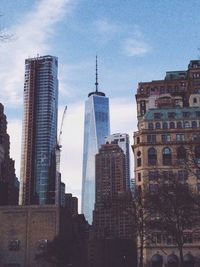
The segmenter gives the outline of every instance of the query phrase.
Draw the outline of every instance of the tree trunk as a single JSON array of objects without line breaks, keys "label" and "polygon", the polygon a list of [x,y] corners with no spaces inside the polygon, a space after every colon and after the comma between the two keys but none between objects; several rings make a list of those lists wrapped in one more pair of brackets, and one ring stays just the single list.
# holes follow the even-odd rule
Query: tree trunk
[{"label": "tree trunk", "polygon": [[140,248],[140,254],[139,267],[143,267],[143,241],[141,241]]},{"label": "tree trunk", "polygon": [[180,267],[184,267],[183,254],[183,245],[179,245],[179,249],[180,261]]}]

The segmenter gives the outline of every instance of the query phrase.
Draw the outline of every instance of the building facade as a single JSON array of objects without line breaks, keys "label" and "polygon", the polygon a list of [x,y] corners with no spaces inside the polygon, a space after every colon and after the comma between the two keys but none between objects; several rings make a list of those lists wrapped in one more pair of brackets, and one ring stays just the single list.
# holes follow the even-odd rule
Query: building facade
[{"label": "building facade", "polygon": [[128,191],[130,188],[130,148],[129,135],[125,133],[115,133],[117,134],[113,134],[107,137],[106,138],[106,142],[110,143],[114,143],[119,145],[119,147],[121,147],[125,155],[125,160],[126,178],[126,186]]},{"label": "building facade", "polygon": [[106,266],[104,267],[113,266],[136,266],[136,259],[134,254],[135,250],[134,235],[134,209],[131,192],[127,190],[126,179],[126,172],[125,155],[120,147],[116,144],[103,144],[99,150],[99,152],[96,156],[96,189],[95,208],[93,213],[92,236],[90,244],[90,248],[93,253],[91,251],[90,260],[90,266]]},{"label": "building facade", "polygon": [[25,64],[24,100],[24,110],[23,123],[22,144],[21,165],[20,182],[20,204],[24,205],[37,204],[55,204],[56,194],[56,167],[56,155],[55,155],[57,140],[57,118],[58,96],[58,87],[57,70],[58,62],[56,57],[50,56],[42,56],[40,57],[26,59]]},{"label": "building facade", "polygon": [[52,241],[59,233],[60,229],[60,211],[59,207],[54,206],[50,205],[42,206],[35,205],[31,206],[14,206],[0,207],[0,253],[1,254],[0,261],[0,266],[7,266],[24,267],[28,266],[32,267],[36,266],[47,267],[52,267],[56,265],[45,262],[37,262],[37,255],[41,254],[43,250],[47,247],[48,243]]},{"label": "building facade", "polygon": [[18,203],[19,193],[19,189],[15,172],[14,162],[10,156],[10,138],[7,132],[7,119],[5,114],[4,113],[4,107],[0,102],[0,205],[17,205]]},{"label": "building facade", "polygon": [[[139,83],[136,96],[138,121],[138,131],[134,133],[134,143],[133,148],[135,159],[135,173],[136,187],[141,191],[146,186],[150,192],[156,192],[158,185],[159,174],[168,179],[175,176],[181,183],[187,183],[190,185],[195,186],[195,190],[200,191],[199,169],[197,168],[192,171],[183,167],[183,162],[188,162],[194,156],[195,162],[199,163],[200,153],[199,137],[200,132],[200,61],[194,60],[189,63],[188,70],[167,72],[164,80],[141,83]],[[145,256],[146,266],[155,266],[152,264],[159,264],[157,266],[170,266],[170,260],[174,259],[174,266],[178,266],[179,258],[177,247],[171,238],[166,238],[158,233],[159,237],[154,239],[154,241],[149,241],[145,248]],[[194,266],[194,262],[198,267],[200,256],[199,250],[200,238],[196,237],[200,235],[195,231],[188,230],[184,233],[187,237],[184,246],[183,253],[186,266]]]},{"label": "building facade", "polygon": [[110,133],[109,105],[109,100],[103,92],[98,92],[98,82],[96,77],[96,91],[92,92],[88,94],[88,98],[85,104],[84,134],[83,160],[82,177],[82,212],[90,224],[92,223],[92,212],[94,208],[95,196],[95,156],[98,152],[101,145],[105,143],[105,137],[109,135]]}]

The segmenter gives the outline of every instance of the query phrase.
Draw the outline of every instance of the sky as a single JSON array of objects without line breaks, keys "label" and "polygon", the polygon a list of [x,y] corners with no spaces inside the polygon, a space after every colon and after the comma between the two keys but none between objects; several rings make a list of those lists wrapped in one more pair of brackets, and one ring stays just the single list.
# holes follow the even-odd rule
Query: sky
[{"label": "sky", "polygon": [[[59,126],[65,105],[69,106],[64,123],[62,135],[62,144],[61,165],[62,179],[66,185],[66,190],[81,199],[82,167],[83,139],[84,103],[89,92],[93,91],[95,87],[95,56],[98,55],[99,75],[99,89],[109,97],[110,101],[111,133],[121,132],[130,134],[130,143],[133,144],[133,133],[137,128],[135,96],[138,82],[163,79],[166,71],[173,70],[185,70],[190,60],[199,59],[200,53],[200,0],[193,0],[89,0],[0,0],[0,31],[11,35],[11,40],[0,43],[0,102],[4,105],[8,123],[8,131],[11,143],[11,155],[15,161],[16,173],[20,177],[20,161],[23,103],[24,63],[26,58],[41,55],[53,55],[58,57],[59,63]],[[131,177],[134,177],[133,164],[131,170]]]}]

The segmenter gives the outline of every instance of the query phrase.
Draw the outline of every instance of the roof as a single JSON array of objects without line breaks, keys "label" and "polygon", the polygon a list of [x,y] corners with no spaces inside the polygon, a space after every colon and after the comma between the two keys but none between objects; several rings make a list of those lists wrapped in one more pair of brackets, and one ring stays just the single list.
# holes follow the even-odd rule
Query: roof
[{"label": "roof", "polygon": [[[146,121],[153,120],[171,120],[185,119],[185,120],[196,119],[197,117],[197,113],[195,112],[200,112],[200,107],[184,107],[186,108],[179,107],[175,107],[173,108],[165,108],[159,109],[157,108],[153,109],[149,109],[144,116],[144,120],[148,120]],[[159,116],[161,117],[156,119],[154,114],[160,114],[158,113],[162,114]],[[169,116],[172,115],[171,117]],[[200,113],[199,114],[200,116]]]}]

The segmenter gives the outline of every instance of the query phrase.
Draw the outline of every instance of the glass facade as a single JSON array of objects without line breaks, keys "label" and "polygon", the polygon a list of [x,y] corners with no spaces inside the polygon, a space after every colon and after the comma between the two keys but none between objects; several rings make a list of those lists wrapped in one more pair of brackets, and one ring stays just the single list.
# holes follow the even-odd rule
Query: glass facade
[{"label": "glass facade", "polygon": [[110,133],[109,107],[109,100],[103,93],[97,92],[89,94],[89,97],[85,104],[84,136],[83,161],[82,187],[82,212],[85,216],[89,223],[92,223],[92,213],[94,208],[95,198],[95,156],[98,152],[101,145],[105,143],[105,139]]},{"label": "glass facade", "polygon": [[23,125],[22,144],[21,167],[20,204],[28,205],[29,204],[55,204],[55,197],[56,191],[55,187],[56,177],[56,162],[55,153],[57,141],[57,117],[58,95],[57,64],[57,57],[45,56],[26,60],[25,65],[24,101],[24,112]]}]

